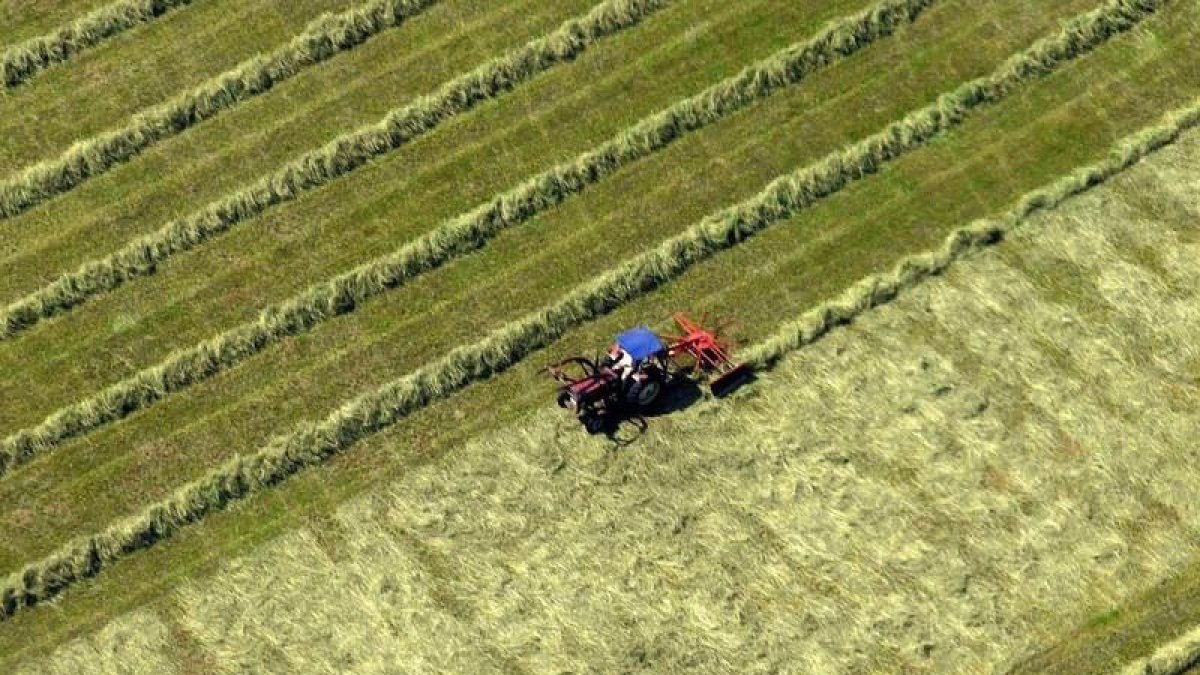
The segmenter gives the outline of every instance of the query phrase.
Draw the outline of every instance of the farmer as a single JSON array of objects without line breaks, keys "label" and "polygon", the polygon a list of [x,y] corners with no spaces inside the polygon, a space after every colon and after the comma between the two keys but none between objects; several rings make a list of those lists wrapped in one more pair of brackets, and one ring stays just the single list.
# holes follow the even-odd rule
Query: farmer
[{"label": "farmer", "polygon": [[607,366],[624,380],[634,373],[635,367],[634,359],[617,344],[614,343],[608,348],[605,361]]}]

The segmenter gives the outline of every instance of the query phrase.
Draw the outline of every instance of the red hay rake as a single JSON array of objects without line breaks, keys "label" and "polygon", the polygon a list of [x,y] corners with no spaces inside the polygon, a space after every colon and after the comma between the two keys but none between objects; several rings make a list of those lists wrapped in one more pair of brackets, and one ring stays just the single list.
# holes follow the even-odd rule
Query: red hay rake
[{"label": "red hay rake", "polygon": [[661,336],[668,344],[668,353],[672,361],[686,354],[694,360],[693,370],[697,374],[705,374],[709,376],[709,386],[714,396],[719,398],[727,395],[753,376],[750,366],[732,361],[729,345],[719,339],[716,331],[710,331],[702,326],[708,321],[706,313],[699,322],[694,322],[684,314],[676,312],[672,317],[684,335],[678,336]]}]

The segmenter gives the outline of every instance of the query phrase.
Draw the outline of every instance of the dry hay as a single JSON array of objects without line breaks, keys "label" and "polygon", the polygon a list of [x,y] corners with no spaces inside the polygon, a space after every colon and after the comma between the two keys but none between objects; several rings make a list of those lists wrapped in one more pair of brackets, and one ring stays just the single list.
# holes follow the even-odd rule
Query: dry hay
[{"label": "dry hay", "polygon": [[105,673],[111,675],[166,675],[177,672],[172,664],[164,655],[169,639],[168,627],[151,611],[138,610],[118,618],[93,635],[75,640],[59,648],[49,657],[40,662],[18,667],[14,675],[77,675],[81,673]]},{"label": "dry hay", "polygon": [[20,430],[0,439],[0,475],[67,440],[134,413],[175,392],[223,372],[287,336],[300,334],[331,318],[350,312],[372,297],[398,288],[410,279],[480,247],[504,229],[524,223],[623,168],[785,87],[799,83],[811,72],[850,55],[918,17],[933,0],[885,0],[858,13],[833,21],[812,37],[789,46],[697,94],[638,121],[601,144],[528,179],[453,218],[395,250],[312,286],[287,300],[263,308],[256,319],[233,327],[196,345],[175,351],[164,360],[53,412],[35,426]]},{"label": "dry hay", "polygon": [[[247,184],[182,217],[170,221],[155,231],[135,238],[113,253],[84,262],[40,289],[8,304],[1,320],[0,339],[9,339],[40,321],[73,308],[94,295],[113,290],[133,278],[152,274],[170,257],[192,249],[275,206],[288,202],[358,169],[482,103],[509,92],[543,72],[573,60],[595,44],[637,24],[664,7],[671,0],[604,0],[582,15],[566,21],[554,30],[441,84],[437,89],[387,113],[381,120],[338,135],[320,147],[311,149]],[[1134,0],[1111,0],[1121,6],[1114,13],[1118,22],[1132,11],[1123,5]],[[1166,0],[1137,0],[1158,5]]]},{"label": "dry hay", "polygon": [[433,4],[437,0],[372,0],[337,14],[324,13],[309,23],[304,30],[286,44],[266,54],[259,54],[220,74],[161,103],[136,113],[122,126],[76,142],[58,157],[39,162],[0,182],[0,218],[12,217],[130,159],[152,145],[214,116],[244,100],[267,91],[306,68],[365,42],[384,30],[394,27]]},{"label": "dry hay", "polygon": [[156,19],[168,11],[189,5],[193,0],[119,0],[97,8],[67,24],[58,27],[51,32],[4,48],[0,55],[0,78],[5,88],[17,86],[52,65],[66,61],[77,54],[129,29]]},{"label": "dry hay", "polygon": [[[254,452],[238,455],[163,499],[94,533],[81,535],[50,554],[10,574],[0,586],[0,620],[45,601],[130,554],[150,546],[231,503],[273,486],[302,470],[320,464],[423,407],[514,365],[537,349],[550,345],[564,334],[677,277],[696,264],[734,246],[854,182],[875,173],[885,162],[918,148],[956,126],[979,107],[998,102],[1025,84],[1096,48],[1150,15],[1166,0],[1113,0],[1063,23],[1057,31],[1009,58],[994,73],[965,83],[865,139],[850,144],[815,163],[773,180],[757,195],[708,216],[681,233],[585,282],[550,304],[495,329],[477,342],[461,345],[409,374],[359,395],[319,422],[304,422]],[[1183,127],[1200,120],[1200,107],[1194,105],[1121,145],[1117,157],[1079,171],[1099,175],[1156,145],[1157,139],[1175,138]],[[978,231],[957,232],[947,246],[959,254],[978,243]],[[641,1],[650,7],[668,0],[611,0],[596,7],[610,9]],[[205,364],[218,358],[213,344],[203,343],[200,354]],[[857,307],[825,309],[823,321],[830,321],[836,310],[854,315]],[[1022,216],[1034,208],[1022,200]],[[770,342],[777,347],[789,341],[782,338]],[[589,16],[604,17],[604,11],[595,10]]]},{"label": "dry hay", "polygon": [[[187,627],[231,670],[334,669],[379,673],[383,668],[488,670],[516,664],[536,673],[567,669],[738,672],[986,671],[1005,667],[1047,637],[1153,584],[1196,553],[1200,511],[1191,489],[1199,475],[1191,440],[1200,424],[1200,311],[1197,304],[1200,258],[1193,220],[1151,221],[1119,200],[1121,187],[1150,176],[1175,178],[1157,185],[1153,201],[1193,214],[1195,173],[1176,170],[1200,160],[1200,134],[1192,134],[1119,180],[1034,219],[1006,243],[959,265],[788,358],[729,403],[704,402],[673,416],[653,419],[644,435],[622,429],[629,446],[590,438],[549,407],[521,428],[470,444],[385,490],[345,505],[331,527],[291,534],[180,592]],[[1137,253],[1145,246],[1161,254],[1152,262]]]},{"label": "dry hay", "polygon": [[392,673],[398,663],[408,672],[446,672],[479,673],[496,672],[482,648],[487,642],[469,625],[439,610],[428,573],[408,548],[368,527],[372,521],[351,509],[339,518],[347,533],[337,561],[331,560],[311,532],[301,531],[284,537],[267,547],[262,555],[229,565],[217,580],[182,588],[179,601],[186,615],[183,624],[227,672]]}]

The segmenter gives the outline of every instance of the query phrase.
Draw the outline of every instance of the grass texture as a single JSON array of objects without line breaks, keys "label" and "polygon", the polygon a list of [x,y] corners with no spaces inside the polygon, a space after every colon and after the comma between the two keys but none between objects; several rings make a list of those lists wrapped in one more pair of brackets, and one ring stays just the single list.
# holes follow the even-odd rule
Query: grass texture
[{"label": "grass texture", "polygon": [[950,234],[940,249],[901,260],[890,273],[867,277],[850,288],[837,298],[812,308],[801,317],[782,326],[774,336],[742,353],[746,362],[761,367],[768,367],[786,354],[811,343],[836,326],[848,323],[873,307],[891,301],[898,294],[932,276],[940,274],[957,261],[980,249],[997,243],[1037,211],[1050,209],[1126,170],[1154,151],[1176,141],[1182,133],[1200,124],[1200,100],[1187,107],[1169,113],[1162,122],[1122,141],[1103,162],[1078,169],[1050,185],[1025,195],[1015,207],[999,218],[979,220]]},{"label": "grass texture", "polygon": [[193,0],[121,0],[99,8],[47,35],[33,38],[7,48],[0,55],[0,74],[6,87],[15,87],[46,68],[69,59],[76,54],[140,24],[152,21],[170,10],[190,4]]},{"label": "grass texture", "polygon": [[171,393],[207,379],[245,360],[282,338],[308,331],[320,322],[353,310],[357,305],[459,255],[479,248],[503,229],[522,223],[630,164],[664,148],[682,136],[698,130],[783,88],[801,82],[809,73],[853,53],[917,18],[934,0],[889,0],[851,16],[833,21],[813,37],[786,48],[731,77],[634,124],[602,144],[529,179],[472,210],[445,223],[402,248],[317,285],[288,300],[263,310],[255,321],[240,325],[196,346],[174,353],[165,362],[143,370],[78,402],[54,412],[36,426],[13,433],[0,442],[0,474],[72,438],[143,409]]},{"label": "grass texture", "polygon": [[[303,645],[303,635],[312,628],[310,648],[291,649],[279,667],[313,671],[385,672],[401,663],[406,672],[502,674],[504,662],[514,662],[493,647],[493,641],[480,630],[445,610],[452,601],[441,589],[429,585],[419,557],[405,539],[382,532],[368,505],[341,509],[329,519],[340,550],[333,558],[317,534],[302,531],[273,542],[265,559],[288,562],[269,577],[279,583],[278,607],[290,607],[320,574],[328,580],[331,593],[345,593],[359,602],[325,602],[323,597],[314,622],[303,628],[286,611],[279,612],[278,622],[255,612],[255,632],[272,624],[289,645]],[[263,560],[249,560],[231,569],[219,583],[220,591],[197,584],[187,586],[177,598],[183,625],[226,672],[254,671],[260,659],[253,651],[236,656],[227,634],[214,619],[220,611],[242,612],[244,606],[225,593],[234,588],[255,588],[264,578]],[[347,645],[341,665],[318,635],[326,621],[345,628],[340,637]],[[443,638],[436,641],[419,637],[433,635]],[[382,569],[391,569],[391,574],[379,574]]]},{"label": "grass texture", "polygon": [[374,0],[335,15],[326,14],[312,21],[302,33],[271,53],[257,56],[165,102],[136,114],[122,127],[76,143],[57,158],[41,162],[0,183],[0,217],[11,217],[56,195],[65,192],[121,163],[128,161],[153,144],[190,128],[249,98],[265,92],[304,69],[363,43],[382,31],[396,26],[433,4],[437,0]]},{"label": "grass texture", "polygon": [[1135,660],[1122,669],[1121,675],[1181,675],[1200,663],[1200,628],[1196,628],[1161,646],[1150,656]]},{"label": "grass texture", "polygon": [[139,238],[106,257],[86,263],[31,294],[7,305],[0,320],[0,339],[9,338],[40,321],[84,302],[89,297],[115,288],[134,277],[150,274],[167,258],[193,248],[273,206],[284,203],[344,175],[430,131],[444,121],[517,86],[545,70],[576,57],[595,42],[634,25],[667,4],[669,0],[605,0],[582,17],[569,20],[554,31],[444,84],[438,91],[390,113],[378,123],[341,136],[283,166],[239,192],[228,195],[193,214],[167,224],[154,233]]},{"label": "grass texture", "polygon": [[171,636],[167,625],[151,611],[140,611],[123,616],[87,639],[79,640],[56,652],[53,660],[34,666],[28,664],[15,670],[19,675],[78,675],[82,673],[120,673],[124,675],[168,674],[177,672],[169,658]]},{"label": "grass texture", "polygon": [[[1197,470],[1188,448],[1197,419],[1197,381],[1176,392],[1171,375],[1196,362],[1198,263],[1195,240],[1114,197],[1117,181],[1032,216],[1007,239],[812,345],[780,360],[754,384],[725,402],[708,401],[651,422],[643,435],[625,437],[626,446],[581,434],[570,418],[546,408],[478,438],[313,522],[226,562],[213,575],[192,579],[144,609],[173,614],[205,655],[230,673],[261,670],[371,672],[381,664],[412,672],[564,672],[586,665],[601,672],[1002,672],[1038,637],[1169,572],[1195,551],[1198,507],[1191,495]],[[1186,141],[1193,163],[1200,141],[1193,132]],[[1154,261],[1134,252],[1143,246],[1160,254]]]},{"label": "grass texture", "polygon": [[973,80],[865,140],[852,144],[815,164],[774,181],[756,197],[706,218],[682,233],[579,286],[553,304],[495,330],[477,343],[462,346],[408,375],[352,400],[320,422],[302,424],[289,434],[279,436],[256,452],[236,457],[163,500],[97,534],[82,537],[6,579],[0,591],[0,616],[4,617],[49,598],[134,551],[140,550],[234,501],[273,486],[309,466],[320,464],[363,438],[389,426],[411,412],[508,367],[575,326],[599,316],[681,274],[685,270],[858,179],[874,173],[885,162],[919,146],[964,120],[971,110],[999,100],[1025,82],[1047,75],[1059,64],[1095,48],[1153,12],[1162,2],[1113,0],[1065,23],[1055,35],[1043,39],[1006,61],[994,74]]}]

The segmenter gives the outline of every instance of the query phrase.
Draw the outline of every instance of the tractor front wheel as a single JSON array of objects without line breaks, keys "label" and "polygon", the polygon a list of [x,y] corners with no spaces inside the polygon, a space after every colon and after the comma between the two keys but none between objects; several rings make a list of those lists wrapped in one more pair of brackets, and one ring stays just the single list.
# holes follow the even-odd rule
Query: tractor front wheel
[{"label": "tractor front wheel", "polygon": [[588,434],[595,435],[604,431],[605,427],[605,421],[602,416],[595,414],[590,414],[582,417],[582,420],[584,427]]}]

